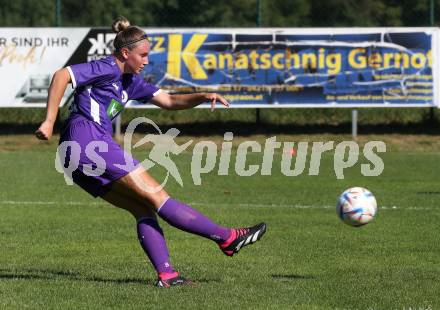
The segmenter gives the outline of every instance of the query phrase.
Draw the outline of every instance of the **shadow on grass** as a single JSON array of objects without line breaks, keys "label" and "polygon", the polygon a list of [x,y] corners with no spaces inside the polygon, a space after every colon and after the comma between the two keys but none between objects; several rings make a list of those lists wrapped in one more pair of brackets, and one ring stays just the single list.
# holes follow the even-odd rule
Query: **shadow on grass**
[{"label": "shadow on grass", "polygon": [[416,192],[416,194],[421,195],[440,195],[440,191],[418,191],[420,192]]},{"label": "shadow on grass", "polygon": [[[4,269],[0,269],[0,280],[54,280],[62,278],[72,281],[90,282],[101,283],[106,283],[122,285],[129,284],[137,284],[153,286],[155,285],[155,281],[147,280],[149,279],[136,278],[111,279],[93,276],[84,276],[76,272],[68,271],[62,271],[46,269],[24,269],[20,270]],[[221,281],[218,279],[194,279],[195,283],[217,283]]]},{"label": "shadow on grass", "polygon": [[146,284],[153,285],[153,283],[147,279],[135,278],[111,279],[93,276],[93,277],[84,276],[78,273],[70,271],[62,271],[46,269],[23,269],[19,270],[5,269],[0,269],[0,280],[6,279],[6,280],[10,279],[37,280],[55,280],[59,278],[63,278],[68,280],[79,281],[95,282],[102,283],[125,284],[140,284],[144,285]]},{"label": "shadow on grass", "polygon": [[304,275],[288,274],[284,275],[278,274],[274,274],[270,276],[275,280],[287,280],[291,281],[296,280],[301,280],[314,279],[314,277],[309,275]]}]

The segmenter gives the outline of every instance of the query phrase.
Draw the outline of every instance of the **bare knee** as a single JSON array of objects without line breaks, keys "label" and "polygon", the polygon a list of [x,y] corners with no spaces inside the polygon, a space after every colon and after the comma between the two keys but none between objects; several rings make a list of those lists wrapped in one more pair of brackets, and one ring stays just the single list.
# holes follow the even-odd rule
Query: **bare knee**
[{"label": "bare knee", "polygon": [[148,200],[152,208],[156,211],[164,204],[169,197],[168,193],[165,191],[163,190],[153,195],[149,195],[149,197],[145,197],[146,200]]}]

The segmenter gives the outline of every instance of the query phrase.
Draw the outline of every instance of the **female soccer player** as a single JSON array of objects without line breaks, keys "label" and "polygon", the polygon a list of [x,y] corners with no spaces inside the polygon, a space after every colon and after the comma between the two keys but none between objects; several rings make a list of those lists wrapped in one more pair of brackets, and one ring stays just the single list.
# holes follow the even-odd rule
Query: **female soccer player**
[{"label": "female soccer player", "polygon": [[[171,225],[177,228],[209,239],[217,243],[223,253],[231,256],[242,248],[259,240],[266,231],[266,225],[261,223],[252,227],[236,229],[219,226],[202,214],[189,206],[170,197],[137,161],[130,157],[134,164],[131,169],[120,169],[126,162],[126,154],[112,138],[112,119],[121,111],[128,100],[150,101],[161,108],[169,110],[189,109],[205,102],[210,102],[212,110],[218,102],[227,107],[229,103],[221,95],[214,93],[169,94],[144,81],[139,74],[147,63],[150,46],[147,34],[138,27],[129,25],[127,19],[119,18],[113,23],[112,28],[117,34],[114,40],[114,53],[106,58],[96,61],[68,66],[55,72],[49,89],[46,118],[35,133],[40,140],[47,140],[51,138],[60,101],[69,83],[76,89],[70,115],[61,131],[60,142],[73,141],[79,144],[81,148],[78,168],[71,174],[74,182],[95,197],[100,197],[115,206],[129,211],[136,218],[138,236],[142,247],[153,265],[158,275],[157,286],[168,287],[175,285],[186,285],[192,283],[176,272],[171,263],[165,239],[157,220],[156,214]],[[94,163],[85,154],[86,146],[92,141],[106,142],[107,150],[100,148],[95,152],[105,160],[105,171],[99,176],[92,176],[84,170],[85,165],[92,168]],[[63,165],[70,159],[61,159]],[[153,187],[161,190],[150,191]]]}]

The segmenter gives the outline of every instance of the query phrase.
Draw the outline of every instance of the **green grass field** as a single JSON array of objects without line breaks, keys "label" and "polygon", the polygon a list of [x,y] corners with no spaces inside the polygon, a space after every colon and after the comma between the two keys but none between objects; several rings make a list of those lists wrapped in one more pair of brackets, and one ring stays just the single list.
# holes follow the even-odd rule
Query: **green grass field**
[{"label": "green grass field", "polygon": [[[155,274],[137,241],[134,221],[129,214],[90,196],[75,186],[66,186],[62,175],[54,170],[55,142],[39,144],[24,136],[8,137],[2,136],[0,142],[0,309],[174,309],[440,309],[440,227],[439,147],[435,137],[407,139],[388,138],[388,152],[381,155],[385,164],[383,175],[376,177],[362,177],[360,167],[365,160],[346,170],[344,180],[337,180],[333,170],[333,156],[329,153],[323,157],[319,176],[307,176],[307,170],[299,177],[285,177],[279,170],[280,153],[276,155],[271,176],[238,177],[234,171],[233,162],[228,176],[218,176],[216,171],[202,176],[202,186],[193,186],[190,174],[191,153],[186,153],[174,158],[184,181],[184,188],[171,181],[166,188],[173,197],[191,204],[221,224],[233,226],[249,225],[261,221],[267,221],[268,230],[261,242],[245,249],[233,258],[225,257],[212,242],[177,230],[162,222],[174,265],[182,274],[196,282],[195,286],[164,289],[154,287]],[[375,194],[379,205],[378,215],[372,223],[361,228],[351,228],[338,220],[334,206],[337,196],[345,189],[354,185],[367,187]],[[261,163],[262,155],[249,155],[249,163]],[[305,137],[287,136],[285,141],[297,141]],[[147,153],[143,151],[136,154],[139,159],[146,159]],[[328,137],[310,137],[315,141]],[[362,137],[363,141],[379,137]],[[152,171],[160,178],[161,171]]]}]

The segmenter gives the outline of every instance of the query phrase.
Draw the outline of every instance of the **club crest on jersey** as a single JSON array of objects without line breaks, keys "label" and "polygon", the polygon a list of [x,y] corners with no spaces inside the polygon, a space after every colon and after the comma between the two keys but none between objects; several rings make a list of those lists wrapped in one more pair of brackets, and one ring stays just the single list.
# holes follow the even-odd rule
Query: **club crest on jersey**
[{"label": "club crest on jersey", "polygon": [[114,99],[112,99],[107,109],[107,114],[110,119],[112,119],[116,117],[124,108],[124,107],[121,103]]}]

